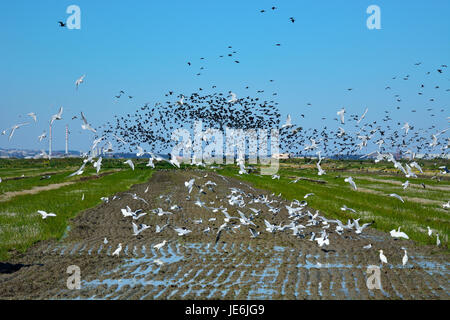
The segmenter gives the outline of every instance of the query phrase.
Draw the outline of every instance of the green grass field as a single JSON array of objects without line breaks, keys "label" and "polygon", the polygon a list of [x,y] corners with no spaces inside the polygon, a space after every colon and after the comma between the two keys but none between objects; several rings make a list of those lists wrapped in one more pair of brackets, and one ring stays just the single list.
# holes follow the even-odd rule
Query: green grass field
[{"label": "green grass field", "polygon": [[[255,187],[272,191],[289,200],[303,200],[303,196],[308,193],[316,194],[307,199],[309,206],[320,211],[329,218],[337,218],[346,223],[348,219],[361,218],[361,222],[375,221],[373,227],[387,232],[400,226],[413,239],[421,243],[436,244],[436,236],[428,237],[426,227],[430,226],[440,237],[443,246],[448,247],[449,225],[449,210],[443,208],[442,204],[450,200],[450,180],[429,179],[438,172],[437,166],[449,164],[444,161],[429,161],[421,162],[424,170],[424,178],[409,178],[410,185],[405,191],[400,184],[408,180],[388,163],[375,164],[369,161],[325,161],[321,164],[327,175],[318,176],[314,161],[296,160],[282,161],[278,174],[282,177],[278,180],[259,175],[259,171],[248,175],[238,175],[236,166],[223,166],[219,173],[249,182]],[[60,239],[66,231],[69,220],[84,210],[97,206],[101,202],[100,197],[109,197],[134,185],[148,181],[154,171],[145,166],[146,159],[133,160],[137,169],[133,171],[119,159],[104,159],[99,178],[90,164],[82,176],[67,177],[81,166],[81,159],[25,160],[0,159],[0,177],[4,180],[0,185],[0,261],[7,260],[10,249],[23,252],[35,242],[48,239]],[[43,220],[36,210],[42,210],[56,213],[57,217]],[[359,188],[356,192],[343,179],[351,175]],[[297,177],[301,177],[313,180],[323,180],[325,184],[301,179],[296,184],[288,183]],[[165,162],[157,164],[157,169],[174,169],[171,165]],[[405,204],[396,198],[388,197],[388,193],[395,193],[404,198]],[[343,205],[355,209],[357,213],[340,210]],[[51,179],[41,180],[41,176],[51,174]],[[45,190],[54,186],[54,190]],[[84,193],[85,199],[80,201]]]},{"label": "green grass field", "polygon": [[[80,165],[80,159],[71,163],[64,160],[52,160],[53,167],[40,163],[35,166],[39,168],[30,168],[26,165],[19,167],[23,160],[19,160],[15,172],[20,172],[19,177],[24,174],[31,177],[17,180],[11,180],[3,181],[0,185],[0,199],[5,192],[30,190],[34,187],[67,182],[73,183],[53,190],[42,191],[36,194],[25,194],[15,196],[5,201],[0,201],[0,261],[7,259],[9,250],[14,249],[23,253],[27,248],[37,241],[49,239],[60,239],[67,228],[69,219],[75,217],[79,212],[96,206],[101,203],[101,197],[109,197],[118,192],[128,190],[132,185],[145,182],[151,177],[153,170],[148,168],[142,163],[136,166],[135,171],[124,165],[122,170],[122,162],[114,160],[104,160],[105,165],[100,173],[111,172],[109,174],[102,176],[97,179],[80,179],[86,177],[96,176],[94,169],[90,167],[82,176],[68,178],[69,174],[75,171]],[[49,212],[53,212],[58,216],[43,220],[36,210],[43,210]],[[55,172],[55,168],[59,169],[57,174],[53,175],[50,180],[40,180],[41,175],[45,175],[49,172]],[[6,172],[8,168],[2,167],[2,174]],[[3,175],[11,177],[16,175]],[[81,200],[84,193],[85,199]]]}]

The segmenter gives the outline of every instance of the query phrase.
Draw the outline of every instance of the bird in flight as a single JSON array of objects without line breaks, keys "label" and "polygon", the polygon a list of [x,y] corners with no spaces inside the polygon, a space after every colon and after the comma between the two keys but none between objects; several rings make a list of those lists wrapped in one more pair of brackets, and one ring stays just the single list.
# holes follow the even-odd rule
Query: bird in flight
[{"label": "bird in flight", "polygon": [[59,112],[56,114],[52,116],[50,124],[52,125],[55,120],[62,120],[63,107],[60,107]]},{"label": "bird in flight", "polygon": [[94,133],[96,133],[96,130],[93,128],[92,127],[88,122],[85,116],[84,115],[82,111],[81,114],[81,115],[83,123],[81,126],[83,130],[88,130]]},{"label": "bird in flight", "polygon": [[42,219],[46,219],[48,217],[56,217],[56,214],[52,213],[48,213],[44,211],[40,210],[38,210],[38,212],[42,217]]},{"label": "bird in flight", "polygon": [[11,130],[9,137],[9,141],[10,141],[14,134],[15,130],[23,126],[28,125],[28,123],[20,123],[22,124],[17,124],[12,127]]},{"label": "bird in flight", "polygon": [[85,76],[86,75],[82,75],[80,78],[75,81],[76,89],[78,89],[78,86],[82,83],[83,83]]},{"label": "bird in flight", "polygon": [[34,121],[37,122],[37,117],[35,113],[33,112],[26,114],[31,117],[31,119],[32,117]]},{"label": "bird in flight", "polygon": [[66,24],[64,22],[60,21],[58,21],[58,23],[60,26],[61,27],[66,27]]}]

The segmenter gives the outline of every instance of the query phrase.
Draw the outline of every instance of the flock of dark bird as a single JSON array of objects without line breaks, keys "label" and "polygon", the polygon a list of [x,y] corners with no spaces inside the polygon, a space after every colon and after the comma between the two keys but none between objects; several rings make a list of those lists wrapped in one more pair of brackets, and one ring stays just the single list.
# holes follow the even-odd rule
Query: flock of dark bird
[{"label": "flock of dark bird", "polygon": [[[280,128],[281,150],[297,156],[311,155],[313,151],[320,151],[324,155],[340,157],[367,154],[372,142],[379,153],[400,151],[413,157],[417,154],[435,154],[446,155],[450,144],[450,139],[442,139],[448,128],[438,130],[434,124],[424,129],[420,127],[420,122],[416,126],[405,121],[400,122],[391,117],[392,110],[385,110],[382,120],[370,120],[370,111],[361,109],[359,114],[351,114],[344,120],[344,110],[341,118],[333,118],[339,124],[333,128],[326,126],[319,128],[306,128],[289,123],[290,119],[284,123],[276,101],[248,95],[238,98],[231,91],[227,93],[206,93],[202,87],[198,91],[188,95],[182,94],[175,95],[171,90],[166,95],[167,101],[153,105],[146,104],[134,112],[121,116],[115,116],[115,121],[107,123],[104,134],[122,138],[127,143],[130,153],[139,145],[146,145],[154,152],[163,152],[175,144],[171,139],[171,133],[178,128],[192,129],[194,121],[201,120],[204,128],[218,129],[224,132],[225,128],[242,129],[263,129]],[[443,113],[449,109],[445,107],[425,107],[429,117],[447,117]],[[420,93],[429,95],[440,89],[442,79],[437,79],[435,84],[427,91],[425,85],[419,82]],[[397,105],[395,109],[399,111],[402,99],[399,94],[393,94],[393,102]],[[393,77],[388,90],[394,90],[397,77]],[[447,66],[443,64],[437,73],[441,75]],[[437,98],[427,98],[429,104],[436,103]],[[298,115],[301,120],[306,119],[305,112]],[[409,74],[402,79],[411,79]],[[257,94],[265,92],[258,89]],[[348,93],[354,88],[347,88]],[[312,107],[310,102],[306,108]],[[417,112],[415,108],[410,112]],[[212,90],[217,88],[213,85]]]},{"label": "flock of dark bird", "polygon": [[[202,120],[204,128],[213,128],[223,130],[227,128],[244,129],[263,129],[280,128],[281,150],[297,156],[309,154],[313,151],[322,152],[322,155],[343,156],[358,154],[364,154],[372,142],[378,153],[400,151],[413,156],[418,153],[446,155],[450,144],[450,138],[443,139],[448,128],[439,131],[434,124],[426,128],[421,128],[419,123],[413,125],[407,122],[407,114],[403,112],[403,121],[394,120],[393,112],[402,108],[403,97],[396,91],[393,95],[392,106],[388,106],[383,119],[369,121],[371,112],[363,106],[344,120],[345,108],[338,112],[334,120],[338,122],[337,127],[308,128],[291,124],[291,115],[283,126],[281,115],[277,102],[272,99],[263,99],[264,90],[256,90],[256,98],[248,94],[239,98],[232,92],[224,93],[214,92],[217,86],[211,85],[212,93],[206,93],[202,87],[192,94],[175,94],[173,89],[165,95],[168,101],[155,103],[152,107],[147,103],[134,112],[115,117],[114,121],[110,122],[103,126],[103,136],[113,136],[123,149],[127,147],[131,153],[137,146],[146,145],[155,153],[166,151],[176,143],[170,139],[172,132],[178,128],[192,129],[193,121]],[[393,92],[398,87],[395,81],[409,81],[417,85],[418,95],[425,99],[420,111],[427,111],[429,117],[450,117],[444,114],[449,109],[445,106],[437,107],[438,101],[436,95],[443,92],[442,83],[447,65],[441,64],[432,71],[424,71],[424,78],[409,75],[394,76],[384,88],[386,92]],[[237,58],[238,52],[229,44],[228,51],[218,58],[231,58],[236,63],[241,63]],[[134,98],[122,90],[113,97],[117,100],[124,96]],[[259,9],[262,15],[279,9],[273,6],[268,9]],[[304,121],[307,113],[299,109],[298,119]],[[434,75],[438,76],[431,80],[435,82],[432,86],[424,84]],[[206,66],[200,65],[197,76],[201,75]],[[312,102],[306,102],[306,110],[313,107]],[[416,62],[413,68],[420,68],[423,62]],[[287,19],[290,23],[295,23],[294,16]],[[193,62],[187,61],[188,67],[194,66]],[[60,27],[65,27],[64,22],[58,21]],[[355,88],[347,88],[347,92],[352,92]],[[410,112],[417,112],[417,108],[412,108]],[[200,57],[200,61],[205,61],[206,57]],[[448,94],[450,89],[446,89],[444,94]],[[275,91],[271,96],[278,96]],[[442,103],[448,103],[446,98]]]}]

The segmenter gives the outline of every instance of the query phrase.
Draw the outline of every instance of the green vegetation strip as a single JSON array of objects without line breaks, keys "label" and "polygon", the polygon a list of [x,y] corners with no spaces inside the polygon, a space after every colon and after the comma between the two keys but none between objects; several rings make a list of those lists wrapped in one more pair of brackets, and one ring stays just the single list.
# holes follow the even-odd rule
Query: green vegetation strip
[{"label": "green vegetation strip", "polygon": [[[0,202],[0,261],[6,260],[9,256],[8,252],[13,249],[22,252],[38,241],[52,239],[61,239],[68,225],[68,220],[74,217],[79,213],[89,208],[95,207],[101,203],[100,197],[110,197],[115,194],[128,189],[135,184],[143,183],[149,180],[154,170],[137,167],[135,171],[127,169],[104,176],[94,180],[81,181],[55,190],[43,191],[37,194],[18,196],[4,202]],[[43,220],[36,210],[41,210],[54,213],[58,216]],[[85,197],[84,201],[81,200],[83,193]]]}]

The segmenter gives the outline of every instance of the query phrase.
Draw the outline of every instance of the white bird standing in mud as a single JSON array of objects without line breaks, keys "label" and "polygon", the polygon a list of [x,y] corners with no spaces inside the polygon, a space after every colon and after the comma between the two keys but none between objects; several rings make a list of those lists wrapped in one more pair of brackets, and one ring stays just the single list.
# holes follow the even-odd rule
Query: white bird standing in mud
[{"label": "white bird standing in mud", "polygon": [[432,233],[432,229],[428,226],[427,225],[428,232],[428,236],[431,237]]},{"label": "white bird standing in mud", "polygon": [[380,253],[379,255],[380,261],[383,263],[381,264],[385,263],[387,264],[388,262],[386,257],[383,253],[383,250],[380,249],[379,252]]},{"label": "white bird standing in mud", "polygon": [[119,256],[119,252],[120,253],[122,249],[122,245],[123,244],[119,243],[118,248],[114,251],[112,255],[115,256]]},{"label": "white bird standing in mud", "polygon": [[404,255],[402,259],[402,263],[404,267],[405,266],[408,260],[407,250],[406,249],[402,247],[402,248],[404,251]]},{"label": "white bird standing in mud", "polygon": [[160,250],[167,242],[165,239],[164,241],[160,243],[153,246],[155,249]]},{"label": "white bird standing in mud", "polygon": [[52,213],[48,213],[44,211],[40,210],[38,210],[38,212],[42,217],[42,219],[46,219],[48,217],[56,217],[56,214]]}]

